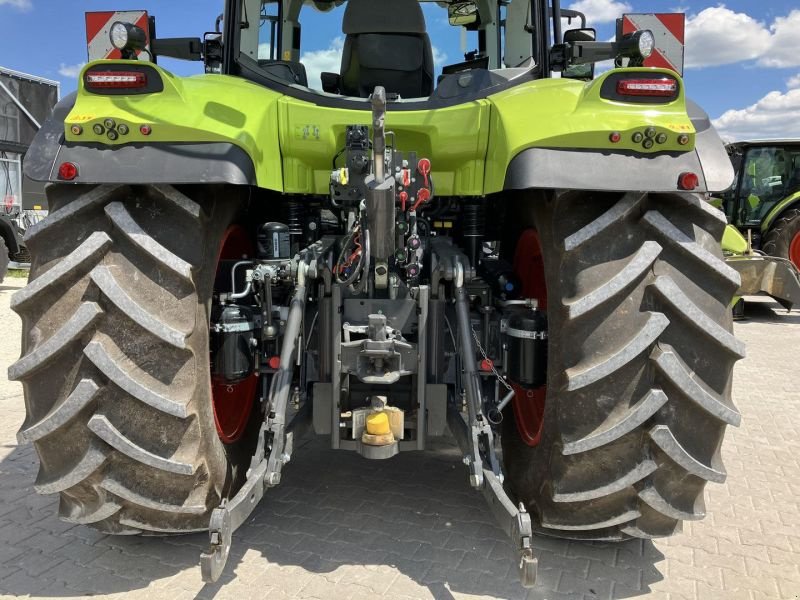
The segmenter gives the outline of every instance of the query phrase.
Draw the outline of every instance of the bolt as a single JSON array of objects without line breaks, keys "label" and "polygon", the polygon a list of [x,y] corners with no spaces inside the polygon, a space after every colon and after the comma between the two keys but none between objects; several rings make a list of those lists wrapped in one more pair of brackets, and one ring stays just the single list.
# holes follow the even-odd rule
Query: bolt
[{"label": "bolt", "polygon": [[468,466],[471,464],[472,460],[470,456],[469,455],[465,455],[462,460],[463,464],[467,466]]}]

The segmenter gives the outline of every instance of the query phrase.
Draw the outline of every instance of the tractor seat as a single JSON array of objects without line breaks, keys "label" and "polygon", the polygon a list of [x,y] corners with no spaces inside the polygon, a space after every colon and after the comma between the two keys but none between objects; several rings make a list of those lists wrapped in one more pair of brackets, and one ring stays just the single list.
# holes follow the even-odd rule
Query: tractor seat
[{"label": "tractor seat", "polygon": [[404,98],[428,97],[433,91],[433,58],[430,40],[426,32],[424,16],[417,0],[348,0],[341,30],[346,36],[343,49],[341,69],[338,88],[340,93],[351,96],[368,97],[377,85],[383,86],[388,94],[395,93]]}]

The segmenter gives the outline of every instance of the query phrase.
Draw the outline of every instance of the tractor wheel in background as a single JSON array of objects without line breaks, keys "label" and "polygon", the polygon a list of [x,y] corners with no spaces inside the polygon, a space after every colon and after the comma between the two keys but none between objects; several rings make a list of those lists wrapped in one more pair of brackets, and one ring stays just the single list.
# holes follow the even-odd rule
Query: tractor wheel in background
[{"label": "tractor wheel in background", "polygon": [[515,410],[506,409],[502,441],[507,484],[513,496],[524,502],[538,523],[540,533],[561,537],[606,540],[669,535],[680,529],[681,522],[704,517],[703,490],[707,481],[722,482],[726,476],[719,453],[726,425],[738,425],[741,417],[730,401],[732,365],[745,354],[743,344],[732,335],[730,302],[740,278],[721,258],[720,241],[725,224],[724,216],[694,194],[629,194],[560,193],[530,207],[527,221],[539,231],[547,287],[549,343],[548,376],[541,441],[527,435],[531,427],[517,426]]},{"label": "tractor wheel in background", "polygon": [[41,463],[35,487],[39,493],[60,493],[60,516],[67,521],[88,524],[108,533],[173,533],[208,529],[210,511],[239,488],[252,453],[252,439],[234,432],[238,442],[223,444],[215,420],[209,362],[209,315],[221,243],[244,203],[236,189],[187,188],[187,195],[170,186],[65,186],[49,187],[50,216],[27,231],[27,243],[33,255],[30,284],[12,298],[12,306],[23,318],[22,358],[9,368],[9,376],[24,383],[27,417],[18,435],[20,442],[33,442]]},{"label": "tractor wheel in background", "polygon": [[800,209],[795,208],[788,211],[778,218],[762,240],[761,249],[769,255],[789,259],[800,270]]},{"label": "tractor wheel in background", "polygon": [[10,261],[8,248],[4,240],[0,237],[0,283],[3,282],[8,270],[8,266]]}]

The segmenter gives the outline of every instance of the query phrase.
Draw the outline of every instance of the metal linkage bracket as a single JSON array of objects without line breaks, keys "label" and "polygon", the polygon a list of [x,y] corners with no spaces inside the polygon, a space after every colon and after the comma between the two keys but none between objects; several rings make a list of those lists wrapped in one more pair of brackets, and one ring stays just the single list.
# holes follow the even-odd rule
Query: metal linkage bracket
[{"label": "metal linkage bracket", "polygon": [[532,544],[532,523],[530,517],[523,504],[515,505],[506,493],[502,483],[502,475],[490,438],[485,436],[478,427],[468,427],[460,412],[451,407],[447,415],[448,426],[464,455],[464,461],[470,472],[470,484],[481,491],[497,522],[510,538],[518,554],[519,559],[518,570],[521,584],[525,587],[533,587],[537,576],[538,562],[533,553]]},{"label": "metal linkage bracket", "polygon": [[532,526],[530,516],[521,502],[517,508],[508,497],[498,476],[490,470],[484,469],[484,476],[483,495],[498,523],[511,539],[519,554],[519,577],[523,587],[533,587],[536,581],[538,566],[538,559],[533,555],[532,542]]}]

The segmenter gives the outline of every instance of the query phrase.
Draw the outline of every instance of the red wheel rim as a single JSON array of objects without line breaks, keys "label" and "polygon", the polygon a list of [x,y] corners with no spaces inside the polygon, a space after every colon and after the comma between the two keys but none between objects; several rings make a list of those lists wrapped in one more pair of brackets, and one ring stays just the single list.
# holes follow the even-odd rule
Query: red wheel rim
[{"label": "red wheel rim", "polygon": [[[240,439],[246,428],[251,413],[258,384],[258,375],[254,374],[240,382],[233,384],[213,378],[211,382],[214,417],[219,438],[225,443],[232,443]],[[233,225],[226,230],[221,243],[217,261],[217,273],[222,260],[237,260],[247,256],[251,256],[253,252],[253,246],[244,227],[237,225]]]},{"label": "red wheel rim", "polygon": [[547,310],[547,292],[542,251],[538,232],[534,229],[528,229],[523,232],[518,241],[515,253],[513,268],[515,273],[522,283],[522,293],[524,298],[537,298],[540,308]]},{"label": "red wheel rim", "polygon": [[794,236],[790,243],[789,250],[789,258],[794,265],[800,270],[800,230]]},{"label": "red wheel rim", "polygon": [[[521,281],[523,296],[527,298],[537,298],[540,309],[547,309],[547,292],[543,257],[538,232],[532,228],[523,232],[518,241],[514,258],[514,272]],[[512,382],[512,387],[515,393],[512,403],[517,429],[522,441],[529,446],[536,446],[540,443],[544,422],[544,414],[546,395],[546,385],[536,389],[526,389]]]},{"label": "red wheel rim", "polygon": [[528,446],[535,446],[540,443],[544,421],[544,413],[546,394],[546,385],[536,389],[525,389],[516,384],[512,384],[515,394],[512,402],[517,428],[522,439]]}]

